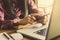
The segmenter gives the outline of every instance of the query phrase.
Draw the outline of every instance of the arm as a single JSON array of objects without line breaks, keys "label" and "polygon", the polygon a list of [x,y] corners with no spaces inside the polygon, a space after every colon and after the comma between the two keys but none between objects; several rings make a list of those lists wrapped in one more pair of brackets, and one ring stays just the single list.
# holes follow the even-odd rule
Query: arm
[{"label": "arm", "polygon": [[28,4],[30,7],[29,8],[30,10],[28,11],[31,11],[31,14],[29,14],[35,17],[37,22],[44,24],[44,20],[46,19],[44,15],[44,11],[38,9],[37,5],[35,4],[33,0],[28,0]]},{"label": "arm", "polygon": [[42,17],[44,15],[44,11],[40,10],[39,9],[36,4],[35,4],[33,0],[28,0],[28,6],[30,13],[37,13],[41,15]]}]

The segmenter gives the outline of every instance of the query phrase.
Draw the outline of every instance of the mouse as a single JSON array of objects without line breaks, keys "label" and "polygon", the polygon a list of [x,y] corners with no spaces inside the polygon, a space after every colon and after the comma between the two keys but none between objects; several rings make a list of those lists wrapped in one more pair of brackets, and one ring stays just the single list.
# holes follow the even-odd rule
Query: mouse
[{"label": "mouse", "polygon": [[9,35],[15,40],[22,40],[23,39],[23,35],[19,33],[13,33]]}]

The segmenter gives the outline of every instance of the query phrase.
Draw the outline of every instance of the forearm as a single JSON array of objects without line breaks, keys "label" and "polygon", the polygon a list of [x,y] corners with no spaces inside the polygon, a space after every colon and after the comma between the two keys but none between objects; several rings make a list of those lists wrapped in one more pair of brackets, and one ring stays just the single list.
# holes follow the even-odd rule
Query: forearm
[{"label": "forearm", "polygon": [[13,26],[13,22],[12,24],[11,20],[4,20],[1,25],[1,29],[7,29],[12,27]]}]

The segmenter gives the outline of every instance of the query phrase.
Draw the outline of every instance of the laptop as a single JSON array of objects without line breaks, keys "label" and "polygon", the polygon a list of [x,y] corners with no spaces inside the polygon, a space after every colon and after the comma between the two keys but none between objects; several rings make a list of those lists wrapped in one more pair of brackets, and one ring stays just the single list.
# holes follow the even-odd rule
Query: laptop
[{"label": "laptop", "polygon": [[40,40],[45,40],[47,31],[47,27],[48,29],[47,25],[42,25],[39,23],[37,23],[37,24],[29,26],[28,28],[22,29],[17,30],[17,32],[30,37],[36,39],[40,39],[38,40],[42,39]]},{"label": "laptop", "polygon": [[48,17],[48,22],[44,25],[40,24],[42,23],[37,23],[27,27],[28,28],[22,29],[17,30],[17,32],[23,35],[27,36],[36,40],[45,40],[47,35],[48,26],[50,21],[50,18],[51,14],[49,14]]},{"label": "laptop", "polygon": [[[21,29],[17,30],[17,32],[23,35],[27,36],[36,40],[45,40],[46,38],[48,27],[50,19],[50,15],[51,16],[49,13],[48,18],[49,16],[48,21],[45,25],[40,24],[42,23],[37,23],[28,27],[24,29]],[[26,14],[27,14],[27,13],[26,12]]]},{"label": "laptop", "polygon": [[42,23],[37,23],[27,27],[28,28],[22,29],[17,30],[17,32],[23,35],[27,36],[36,40],[45,40],[46,38],[48,27],[50,19],[50,15],[51,16],[49,13],[48,18],[48,22],[44,25],[40,24]]}]

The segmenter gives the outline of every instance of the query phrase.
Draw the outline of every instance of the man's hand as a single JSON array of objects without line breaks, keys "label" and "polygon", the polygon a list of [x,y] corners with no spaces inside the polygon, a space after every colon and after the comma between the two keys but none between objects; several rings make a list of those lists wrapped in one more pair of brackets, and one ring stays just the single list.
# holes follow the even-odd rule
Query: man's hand
[{"label": "man's hand", "polygon": [[31,14],[27,16],[20,20],[19,24],[31,24],[35,22],[44,24],[45,16],[43,15],[37,14],[39,13],[33,13],[35,14]]},{"label": "man's hand", "polygon": [[29,15],[36,17],[35,18],[37,19],[35,21],[39,23],[42,23],[43,25],[45,17],[46,16],[36,13],[32,14]]},{"label": "man's hand", "polygon": [[37,19],[33,16],[29,15],[20,20],[19,24],[31,24]]}]

